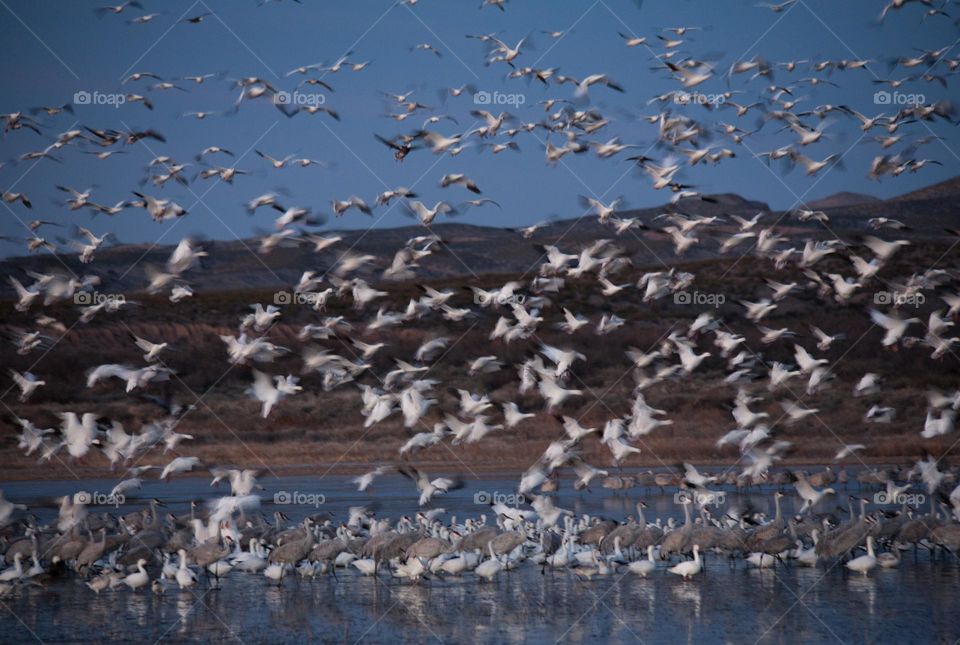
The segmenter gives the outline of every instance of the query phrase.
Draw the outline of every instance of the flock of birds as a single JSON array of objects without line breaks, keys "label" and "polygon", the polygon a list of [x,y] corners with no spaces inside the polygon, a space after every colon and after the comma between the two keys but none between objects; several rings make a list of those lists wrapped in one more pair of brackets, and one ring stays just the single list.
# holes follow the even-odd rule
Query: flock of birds
[{"label": "flock of birds", "polygon": [[[331,201],[336,218],[401,205],[425,227],[388,260],[338,247],[341,236],[316,232],[325,216],[271,192],[246,201],[251,215],[267,207],[281,214],[259,244],[263,255],[284,244],[308,245],[321,257],[334,257],[327,272],[307,269],[292,291],[312,304],[317,317],[300,329],[302,373],[318,377],[322,391],[355,390],[364,429],[399,416],[411,433],[397,459],[355,478],[359,491],[369,491],[378,477],[394,471],[409,479],[424,510],[393,522],[359,506],[340,522],[321,512],[292,527],[281,512],[271,520],[259,513],[262,472],[213,466],[214,484],[228,480],[231,492],[180,516],[159,511],[160,501],[121,515],[97,511],[83,494],[62,497],[56,519],[46,525],[0,494],[0,594],[73,571],[92,589],[193,587],[201,574],[217,583],[234,572],[259,573],[280,585],[287,575],[313,576],[349,566],[368,576],[385,569],[400,579],[471,574],[488,581],[528,560],[545,570],[571,568],[578,577],[604,576],[624,567],[641,577],[655,573],[661,560],[681,559],[665,570],[688,580],[703,572],[708,554],[741,557],[761,569],[792,561],[806,565],[842,560],[855,573],[899,565],[904,548],[955,554],[960,547],[960,489],[957,470],[929,454],[907,469],[863,469],[859,483],[898,501],[912,489],[929,496],[929,510],[898,504],[867,510],[876,500],[865,498],[843,518],[818,510],[847,474],[842,467],[810,474],[776,467],[794,446],[777,431],[820,412],[803,401],[839,390],[827,351],[846,342],[842,330],[771,328],[766,323],[786,299],[813,292],[827,305],[846,306],[883,287],[899,296],[889,307],[863,307],[864,315],[883,332],[878,349],[911,352],[917,361],[951,359],[960,305],[956,271],[930,267],[906,276],[892,276],[891,260],[911,242],[896,237],[908,224],[879,216],[860,245],[834,237],[827,212],[801,207],[785,215],[825,229],[800,242],[781,230],[771,214],[725,218],[690,214],[687,205],[716,201],[680,179],[686,169],[721,163],[749,149],[747,141],[762,127],[786,133],[789,143],[757,155],[817,174],[838,165],[841,154],[814,155],[840,120],[851,120],[879,150],[868,171],[875,178],[916,172],[937,161],[917,154],[936,139],[929,124],[955,119],[952,104],[941,101],[864,114],[847,105],[812,105],[810,96],[847,74],[871,74],[884,64],[868,60],[736,60],[722,73],[717,63],[692,56],[696,26],[668,28],[651,37],[621,34],[627,48],[645,47],[657,71],[676,81],[676,89],[649,100],[661,110],[643,117],[655,131],[659,160],[640,153],[629,158],[655,189],[673,194],[664,214],[649,221],[623,216],[623,201],[583,197],[584,205],[612,234],[577,249],[544,243],[534,277],[486,289],[471,285],[474,306],[463,306],[454,290],[428,286],[402,310],[383,305],[392,281],[412,281],[429,255],[450,252],[431,224],[464,209],[498,205],[464,172],[446,172],[439,187],[471,193],[466,201],[424,203],[410,187],[389,188],[369,201],[355,195]],[[589,345],[631,323],[609,311],[594,321],[563,305],[564,291],[583,285],[605,297],[653,303],[694,289],[697,275],[676,269],[639,272],[615,238],[642,230],[671,238],[677,254],[715,242],[721,255],[746,248],[769,266],[762,298],[741,301],[743,321],[760,331],[762,346],[787,346],[794,363],[769,362],[709,309],[647,350],[625,348],[636,383],[627,413],[590,428],[563,410],[588,392],[576,372],[589,364]],[[512,113],[473,109],[474,126],[449,135],[431,127],[459,120],[420,102],[409,92],[387,95],[393,121],[425,120],[412,132],[377,137],[400,161],[422,149],[454,158],[469,147],[488,155],[517,150],[524,137],[542,145],[548,165],[582,153],[608,159],[642,146],[595,137],[614,120],[590,103],[590,92],[627,90],[604,72],[571,77],[554,68],[524,67],[526,38],[512,45],[495,34],[481,34],[486,63],[558,94],[541,102],[545,117],[525,123]],[[140,365],[107,363],[91,368],[77,388],[108,392],[117,387],[163,406],[165,414],[133,431],[94,412],[64,412],[58,429],[19,416],[19,448],[42,461],[104,459],[125,473],[109,496],[133,496],[152,469],[163,479],[205,468],[198,457],[182,454],[194,437],[177,429],[193,408],[148,393],[153,386],[179,378],[163,359],[177,341],[131,336],[143,359]],[[620,468],[651,432],[669,432],[668,411],[647,403],[646,394],[655,384],[692,379],[712,356],[730,388],[734,429],[718,438],[717,447],[733,446],[743,467],[710,475],[686,463],[681,473],[624,473]],[[531,505],[491,504],[492,514],[458,520],[432,504],[464,483],[459,477],[431,477],[409,461],[420,451],[442,443],[474,445],[494,433],[520,432],[533,418],[555,415],[563,431],[521,476],[516,489]],[[122,297],[94,298],[102,278],[93,272],[79,276],[67,268],[9,276],[18,313],[36,315],[35,328],[14,334],[19,354],[28,357],[52,350],[73,325],[120,318],[132,302]],[[138,207],[158,223],[190,215],[174,198],[158,196],[165,186],[211,180],[239,186],[251,171],[228,164],[235,155],[227,147],[212,145],[197,151],[194,165],[161,154],[150,161],[142,188],[111,206],[94,201],[93,190],[57,185],[70,211],[115,217]],[[446,336],[431,337],[381,375],[372,360],[390,345],[390,329],[440,319],[451,328],[490,321],[489,354],[472,358],[462,369],[480,384],[484,375],[516,369],[517,400],[495,401],[481,388],[445,394],[430,372],[457,340]],[[285,307],[256,303],[232,333],[221,335],[226,362],[250,367],[250,395],[264,419],[304,390],[300,376],[264,372],[276,360],[296,353],[268,337]],[[596,482],[617,492],[642,487],[684,491],[684,521],[645,518],[642,503],[622,522],[558,508],[551,494],[570,472],[577,492]],[[143,142],[166,143],[160,131],[83,126],[62,133],[21,160],[62,162],[75,151],[101,164]],[[906,84],[946,85],[960,65],[950,45],[897,57],[877,84],[898,89]],[[91,269],[111,233],[77,226],[77,238],[58,245],[42,236],[50,220],[24,222],[13,209],[32,209],[29,196],[8,189],[2,201],[27,230],[28,251],[73,252]],[[172,307],[193,295],[189,279],[208,255],[202,244],[184,237],[161,268],[149,268],[145,292],[167,296]],[[289,119],[302,113],[341,117],[331,106],[283,103],[276,83],[253,76],[232,80],[239,98],[221,112],[191,112],[198,120],[234,114],[254,101],[270,101]],[[725,488],[763,484],[791,487],[804,502],[798,515],[786,517],[777,491],[773,517],[747,507],[713,505]],[[225,80],[219,73],[170,78],[142,70],[124,79],[126,101],[159,108],[164,92]],[[3,114],[4,135],[49,138],[57,119],[74,108],[67,104]],[[960,392],[930,391],[921,438],[933,439],[953,433]],[[331,63],[296,67],[287,76],[331,92],[337,72],[362,73],[370,64],[349,53]],[[863,401],[865,423],[890,423],[897,411],[883,404],[883,374],[865,373],[851,391]],[[755,102],[734,101],[749,90],[726,90],[717,106],[688,101],[689,94],[714,77],[755,83]],[[953,2],[891,0],[881,18],[921,5],[925,20],[952,19]],[[10,370],[24,404],[56,376]],[[323,164],[315,159],[255,151],[273,171]],[[925,319],[903,316],[900,304],[925,293],[936,304]],[[595,437],[611,454],[607,469],[588,464],[581,448]],[[510,342],[531,347],[524,362],[510,366],[495,352]],[[45,309],[63,302],[78,302],[76,322],[57,321]],[[835,461],[858,459],[870,445],[841,444]],[[333,300],[354,304],[356,318],[323,314]],[[138,1],[102,9],[109,17],[144,9]],[[570,341],[550,345],[537,335],[544,329],[561,330]],[[476,91],[466,85],[443,91],[451,103]],[[784,412],[778,420],[758,409],[774,397]],[[441,48],[423,42],[410,55],[442,56]],[[776,278],[787,267],[805,277],[791,283]],[[531,240],[544,225],[539,223],[516,231]],[[510,13],[506,0],[485,0],[482,4]],[[529,399],[542,399],[543,412],[519,407]],[[163,447],[164,463],[142,464]],[[128,20],[134,26],[158,17],[148,13]],[[794,0],[763,7],[788,12]],[[183,20],[197,26],[208,13]],[[752,131],[747,115],[761,117]],[[712,122],[713,111],[730,118]]]},{"label": "flock of birds", "polygon": [[[214,485],[228,480],[232,494],[206,503],[191,502],[189,514],[161,513],[162,501],[153,498],[143,509],[118,515],[88,509],[89,493],[62,497],[57,518],[45,525],[31,515],[22,523],[24,530],[5,528],[2,540],[10,566],[0,571],[0,597],[12,593],[18,584],[45,584],[74,573],[95,593],[118,588],[147,589],[161,595],[170,588],[189,589],[202,582],[217,587],[234,572],[260,575],[279,587],[287,577],[308,578],[328,574],[338,579],[337,569],[351,569],[364,576],[386,575],[416,583],[422,579],[473,576],[482,583],[529,562],[545,572],[564,569],[583,579],[622,573],[648,578],[659,570],[689,580],[706,571],[706,556],[724,557],[733,567],[738,557],[758,570],[784,566],[842,566],[864,576],[876,568],[898,568],[905,550],[929,549],[932,557],[955,558],[960,545],[960,524],[932,503],[928,512],[908,507],[866,512],[875,499],[850,497],[847,520],[833,512],[814,513],[813,509],[833,488],[816,489],[811,482],[851,484],[830,469],[811,474],[798,471],[792,474],[795,490],[804,501],[800,513],[788,518],[781,508],[782,492],[773,493],[775,513],[771,518],[746,503],[716,504],[705,499],[707,486],[721,484],[725,474],[707,475],[687,463],[683,476],[666,475],[668,482],[650,477],[647,488],[670,484],[691,492],[682,499],[685,520],[646,518],[644,501],[622,522],[560,508],[547,492],[532,495],[530,510],[489,500],[495,524],[484,514],[461,521],[440,507],[390,521],[365,506],[350,507],[348,516],[337,523],[330,512],[313,514],[293,526],[284,512],[276,511],[271,521],[256,510],[257,472],[250,470],[212,469]],[[861,486],[885,481],[885,493],[894,498],[910,487],[895,485],[896,477],[929,476],[920,463],[914,470],[895,473],[862,472]],[[400,470],[426,487],[443,487],[442,480],[432,480],[410,465]],[[7,518],[19,507],[0,496],[0,519]],[[866,546],[865,555],[854,555],[859,546]]]}]

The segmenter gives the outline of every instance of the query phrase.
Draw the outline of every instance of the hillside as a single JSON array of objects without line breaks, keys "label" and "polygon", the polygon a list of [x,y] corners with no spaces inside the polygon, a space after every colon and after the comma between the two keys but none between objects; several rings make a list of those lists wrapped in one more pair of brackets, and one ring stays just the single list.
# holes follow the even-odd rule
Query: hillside
[{"label": "hillside", "polygon": [[[339,235],[344,239],[325,253],[315,255],[310,247],[293,242],[264,254],[251,253],[259,248],[259,240],[203,242],[209,254],[201,270],[191,274],[191,286],[196,292],[247,289],[268,289],[295,284],[307,268],[323,274],[347,251],[375,256],[382,270],[406,240],[425,233],[423,226],[410,226],[366,231],[324,231],[325,235]],[[614,232],[591,215],[571,219],[553,220],[527,240],[513,230],[447,222],[437,224],[431,229],[443,239],[447,252],[436,253],[422,262],[421,275],[429,279],[479,276],[486,274],[525,274],[541,257],[535,245],[556,244],[566,250],[575,250],[596,239],[616,237]],[[616,239],[638,266],[661,266],[681,260],[704,260],[718,257],[719,241],[706,237],[682,258],[676,258],[669,236],[655,231],[667,223],[655,217],[673,209],[689,215],[718,216],[738,215],[749,219],[758,213],[769,213],[760,221],[769,225],[777,221],[782,233],[805,237],[829,237],[833,234],[814,222],[802,223],[781,212],[770,211],[769,205],[733,194],[711,195],[710,201],[686,198],[677,204],[620,212],[618,217],[639,219],[655,230],[627,232]],[[906,222],[913,229],[902,234],[917,238],[941,237],[943,228],[960,226],[960,214],[956,206],[960,190],[960,177],[886,201],[853,193],[838,193],[806,205],[823,210],[830,216],[830,231],[854,237],[868,231],[868,218],[885,217]],[[83,266],[74,255],[57,258],[44,254],[0,260],[0,274],[28,281],[27,270],[40,273],[64,272],[64,263],[77,275],[94,274],[100,276],[102,287],[121,292],[141,291],[148,282],[147,271],[163,266],[173,247],[132,244],[100,249],[93,264]],[[12,297],[14,292],[5,279],[0,285],[0,297]],[[722,225],[713,229],[714,235],[731,233],[733,228]]]}]

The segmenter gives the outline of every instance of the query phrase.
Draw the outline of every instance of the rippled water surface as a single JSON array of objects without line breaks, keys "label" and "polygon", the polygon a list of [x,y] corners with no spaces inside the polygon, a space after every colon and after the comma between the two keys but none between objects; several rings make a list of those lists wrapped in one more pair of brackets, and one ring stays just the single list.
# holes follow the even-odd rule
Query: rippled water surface
[{"label": "rippled water surface", "polygon": [[[45,587],[25,586],[0,603],[0,642],[214,642],[525,642],[569,641],[667,643],[741,642],[814,643],[956,643],[960,637],[960,563],[955,557],[932,562],[924,552],[915,557],[907,551],[900,569],[872,571],[868,577],[844,574],[843,567],[810,569],[790,566],[760,572],[712,555],[706,573],[687,583],[665,572],[665,563],[648,580],[623,572],[585,582],[566,571],[545,571],[530,563],[514,571],[500,574],[492,583],[480,583],[475,576],[432,578],[413,585],[386,578],[363,578],[351,570],[306,581],[289,577],[279,589],[259,575],[232,573],[217,590],[202,586],[183,592],[170,587],[164,596],[123,590],[95,595],[74,578],[58,580]],[[622,519],[641,496],[650,505],[647,519],[681,515],[672,497],[655,491],[633,491],[627,496],[596,490],[579,495],[561,492],[558,506]],[[324,495],[323,510],[342,518],[348,507],[372,500],[351,489],[348,477],[295,477],[269,480],[262,511],[274,511],[273,494],[282,491]],[[42,521],[54,517],[55,507],[41,505],[55,496],[78,491],[77,482],[0,483],[8,498],[29,504]],[[478,492],[509,494],[516,482],[491,476],[438,500],[438,505],[461,518],[480,514],[485,508],[474,501]],[[170,484],[148,483],[139,496],[167,499],[173,512],[184,512],[190,499],[208,498],[217,493],[201,478],[184,478]],[[372,496],[379,503],[378,515],[396,517],[417,508],[410,484],[385,476]],[[282,509],[295,521],[316,508],[285,505]],[[761,508],[770,507],[770,491],[751,493],[751,501]],[[109,490],[113,482],[85,481],[84,490]],[[129,500],[123,511],[137,508],[138,500]]]}]

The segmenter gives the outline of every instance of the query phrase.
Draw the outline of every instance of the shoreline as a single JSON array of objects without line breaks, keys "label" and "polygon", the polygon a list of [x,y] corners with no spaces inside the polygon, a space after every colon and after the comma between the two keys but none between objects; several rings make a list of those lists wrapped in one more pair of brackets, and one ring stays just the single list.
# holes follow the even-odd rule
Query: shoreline
[{"label": "shoreline", "polygon": [[[296,464],[265,461],[266,465],[252,463],[238,464],[242,467],[259,469],[265,472],[260,477],[335,476],[351,476],[361,474],[378,465],[393,464],[410,464],[433,473],[443,474],[454,472],[467,476],[486,478],[518,476],[529,467],[529,463],[506,464],[502,462],[458,462],[413,459],[389,461],[380,460],[341,462],[304,463]],[[35,464],[16,467],[4,466],[0,486],[6,483],[39,482],[65,480],[88,481],[102,479],[118,481],[126,476],[126,468],[118,468],[113,471],[97,466],[70,465],[69,470],[64,466],[36,468]],[[888,457],[868,458],[842,464],[820,461],[806,457],[786,459],[771,468],[770,473],[796,469],[819,471],[829,467],[836,472],[842,469],[852,472],[858,472],[871,467],[886,468],[912,465],[917,458],[905,456],[896,460]],[[680,463],[668,464],[653,459],[639,461],[619,470],[611,466],[597,465],[613,474],[633,475],[640,472],[662,473],[683,468]],[[689,460],[699,469],[718,469],[725,471],[732,468],[730,460],[718,458]],[[176,474],[176,478],[210,478],[206,465],[189,472]],[[568,469],[561,469],[560,478],[569,478]],[[148,473],[143,476],[148,480],[156,479]]]}]

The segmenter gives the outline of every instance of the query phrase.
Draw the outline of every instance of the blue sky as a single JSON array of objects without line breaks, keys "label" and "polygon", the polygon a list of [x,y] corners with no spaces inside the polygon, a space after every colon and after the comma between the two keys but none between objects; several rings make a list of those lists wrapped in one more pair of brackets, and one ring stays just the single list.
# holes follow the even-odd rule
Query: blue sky
[{"label": "blue sky", "polygon": [[[603,141],[616,136],[645,150],[655,141],[656,128],[638,117],[658,112],[649,97],[677,88],[644,47],[626,48],[617,32],[647,36],[657,51],[664,49],[655,37],[664,27],[701,26],[685,36],[684,53],[718,62],[716,76],[698,88],[704,94],[743,89],[734,101],[752,102],[771,81],[723,74],[732,61],[760,55],[769,61],[870,58],[872,69],[835,72],[827,78],[841,87],[800,88],[801,107],[842,103],[871,115],[891,108],[874,104],[874,77],[888,78],[890,58],[955,44],[959,33],[951,20],[941,17],[922,21],[922,7],[908,7],[875,24],[883,3],[871,0],[805,0],[777,15],[749,0],[607,0],[559,1],[510,0],[505,11],[479,7],[480,0],[420,0],[413,8],[388,0],[273,2],[259,8],[255,0],[142,0],[145,8],[97,18],[93,9],[104,2],[1,0],[0,31],[4,63],[0,71],[0,113],[71,102],[76,92],[137,92],[151,97],[153,112],[134,102],[119,107],[78,105],[74,112],[47,119],[43,137],[26,130],[7,133],[0,143],[0,159],[9,160],[46,145],[75,122],[97,128],[155,128],[168,140],[125,147],[126,153],[100,162],[76,145],[56,153],[64,162],[8,163],[0,169],[0,189],[25,192],[35,203],[32,212],[15,203],[10,207],[23,221],[39,218],[87,226],[96,233],[112,230],[121,242],[175,242],[184,235],[230,240],[272,227],[273,211],[247,216],[242,205],[256,195],[281,187],[290,194],[283,201],[330,214],[330,200],[356,194],[371,202],[385,187],[412,186],[428,205],[442,198],[455,203],[471,196],[459,186],[441,190],[438,179],[447,172],[464,172],[504,208],[472,209],[458,221],[499,226],[529,224],[549,216],[581,216],[577,195],[623,197],[630,206],[660,205],[670,197],[632,169],[624,153],[604,161],[591,154],[568,156],[556,167],[544,164],[544,131],[516,136],[521,151],[495,155],[469,150],[452,159],[417,150],[400,165],[372,133],[390,136],[419,128],[427,114],[422,112],[400,124],[383,116],[390,107],[381,92],[416,91],[412,98],[456,119],[429,127],[448,135],[472,126],[473,96],[439,99],[439,89],[470,83],[483,91],[523,95],[522,106],[502,105],[524,122],[543,119],[542,99],[572,97],[572,87],[506,79],[506,64],[485,65],[483,44],[465,35],[497,32],[510,45],[529,35],[535,48],[525,49],[516,62],[578,77],[605,72],[626,89],[623,95],[595,85],[590,99],[612,122],[592,138]],[[814,158],[845,152],[845,168],[810,179],[799,170],[771,173],[743,147],[735,147],[738,157],[715,166],[686,169],[680,179],[704,192],[735,192],[781,208],[843,190],[891,196],[957,175],[956,127],[938,121],[929,128],[947,140],[921,148],[921,155],[944,163],[876,184],[865,173],[879,146],[872,142],[855,144],[861,133],[852,120],[834,115],[825,140],[804,151]],[[236,116],[198,120],[179,116],[187,110],[224,110],[239,94],[229,79],[258,75],[283,90],[292,90],[301,77],[284,77],[295,66],[333,61],[352,48],[351,61],[372,61],[365,71],[325,74],[335,92],[325,94],[325,105],[341,113],[340,123],[322,114],[286,118],[267,102],[245,102]],[[236,167],[255,173],[229,184],[197,179],[190,187],[138,185],[155,153],[193,164],[196,152],[217,144],[243,156]],[[141,210],[129,209],[112,219],[67,211],[55,183],[80,189],[96,184],[93,200],[107,204],[131,198],[131,189],[173,199],[191,211],[181,222],[156,224]],[[373,220],[353,210],[327,228],[410,225],[400,207],[376,209]],[[330,162],[332,166],[275,170],[253,153],[254,147],[277,157],[292,154]],[[772,122],[746,143],[757,152],[788,144],[795,137]],[[148,70],[191,90],[151,90],[147,81],[119,84],[125,74]],[[956,98],[956,88],[918,81],[903,85],[901,92],[925,94],[927,101]],[[738,121],[729,108],[710,113],[693,106],[686,113],[702,120],[736,122],[751,130],[758,119],[753,113]],[[26,231],[9,210],[2,208],[1,234],[21,237]],[[785,85],[810,75],[809,70],[776,73],[775,83]],[[199,87],[179,77],[207,73],[225,74]],[[904,127],[909,139],[932,134],[922,123]],[[156,11],[162,14],[145,25],[126,24],[129,18]],[[178,24],[179,18],[214,11],[200,25]],[[0,255],[21,254],[23,246],[0,241]],[[409,49],[420,42],[435,45],[443,56]],[[540,30],[566,30],[557,41]],[[655,148],[646,153],[659,159],[666,152]],[[67,231],[47,228],[49,239]],[[714,144],[734,147],[718,135]]]}]

